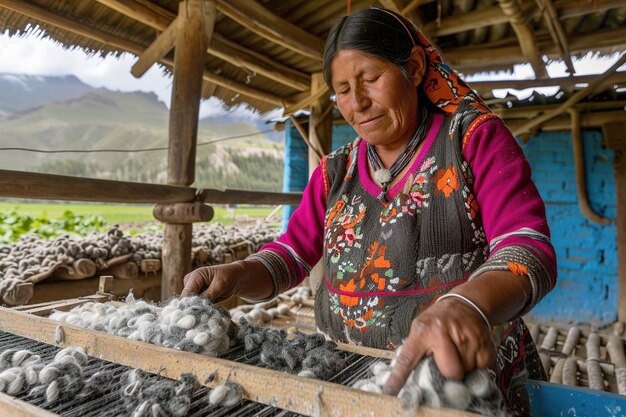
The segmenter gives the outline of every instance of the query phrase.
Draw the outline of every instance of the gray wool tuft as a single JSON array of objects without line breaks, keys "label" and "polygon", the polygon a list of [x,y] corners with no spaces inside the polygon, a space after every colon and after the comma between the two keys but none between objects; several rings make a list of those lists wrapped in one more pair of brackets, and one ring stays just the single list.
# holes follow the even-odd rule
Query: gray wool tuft
[{"label": "gray wool tuft", "polygon": [[269,368],[296,374],[302,376],[328,380],[345,367],[345,361],[340,355],[334,342],[328,341],[320,334],[307,335],[298,331],[292,339],[288,339],[286,331],[258,327],[242,318],[237,338],[243,341],[246,352],[261,348],[260,363]]},{"label": "gray wool tuft", "polygon": [[[474,370],[465,376],[462,381],[448,380],[442,376],[432,356],[428,356],[419,362],[407,380],[398,396],[407,410],[417,409],[422,405],[440,408],[452,408],[467,411],[477,412],[482,415],[494,417],[507,417],[508,415],[502,394],[487,370],[483,369]],[[390,374],[393,364],[393,360],[391,364],[384,362],[377,362],[370,367],[371,377],[356,381],[353,385],[354,388],[377,393],[382,393],[382,389]]]}]

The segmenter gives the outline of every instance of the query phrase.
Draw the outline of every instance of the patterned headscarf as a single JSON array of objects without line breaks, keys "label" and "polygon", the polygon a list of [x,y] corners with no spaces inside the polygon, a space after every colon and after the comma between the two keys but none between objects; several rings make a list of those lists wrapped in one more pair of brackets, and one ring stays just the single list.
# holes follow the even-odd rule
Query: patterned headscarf
[{"label": "patterned headscarf", "polygon": [[[459,75],[444,63],[440,54],[413,23],[401,15],[387,9],[371,7],[371,9],[386,13],[397,19],[400,24],[404,27],[415,46],[418,45],[424,49],[425,53],[426,65],[424,77],[421,86],[425,95],[433,104],[446,113],[451,113],[455,112],[459,104],[464,100],[470,101],[472,106],[477,109],[480,113],[491,113],[481,97],[465,83]],[[414,29],[417,39],[409,29],[410,26]]]}]

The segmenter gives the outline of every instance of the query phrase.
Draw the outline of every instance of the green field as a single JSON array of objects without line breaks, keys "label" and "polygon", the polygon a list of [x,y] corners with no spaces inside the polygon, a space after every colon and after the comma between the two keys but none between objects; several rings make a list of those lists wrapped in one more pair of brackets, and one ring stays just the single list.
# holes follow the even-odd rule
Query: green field
[{"label": "green field", "polygon": [[[99,215],[109,224],[137,224],[154,222],[151,205],[125,205],[99,204],[47,203],[43,204],[35,203],[0,202],[0,212],[8,211],[14,209],[20,214],[34,216],[44,215],[50,218],[61,218],[64,212],[69,210],[76,215]],[[233,209],[229,212],[226,207],[214,207],[215,213],[213,221],[218,221],[224,224],[233,224],[235,220],[247,218],[264,219],[273,211],[275,207],[252,207],[244,206]],[[271,217],[276,218],[282,214],[280,210]]]}]

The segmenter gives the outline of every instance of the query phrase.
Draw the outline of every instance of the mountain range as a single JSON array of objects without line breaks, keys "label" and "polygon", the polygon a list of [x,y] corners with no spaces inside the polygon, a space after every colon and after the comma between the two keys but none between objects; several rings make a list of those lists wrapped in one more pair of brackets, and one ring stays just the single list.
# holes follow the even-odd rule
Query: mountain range
[{"label": "mountain range", "polygon": [[[131,150],[168,147],[168,109],[154,93],[113,91],[89,86],[74,76],[40,76],[0,74],[0,148],[29,148],[43,150],[93,150],[119,149],[127,152],[70,153],[40,153],[11,150],[0,150],[0,169],[36,171],[69,175],[162,183],[166,182],[167,150],[133,152]],[[229,114],[201,119],[199,124],[195,186],[207,188],[230,188],[279,191],[282,186],[283,152],[282,134],[275,132],[264,132],[272,128],[261,121],[241,120]],[[232,140],[221,140],[229,137],[240,137]]]}]

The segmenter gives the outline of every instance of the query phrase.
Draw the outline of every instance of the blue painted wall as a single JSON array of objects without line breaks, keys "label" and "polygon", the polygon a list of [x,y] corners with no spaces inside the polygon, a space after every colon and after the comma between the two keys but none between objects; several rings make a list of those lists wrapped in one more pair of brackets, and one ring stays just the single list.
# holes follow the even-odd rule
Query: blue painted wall
[{"label": "blue painted wall", "polygon": [[[532,311],[532,315],[543,321],[609,323],[617,319],[617,246],[615,225],[603,226],[592,223],[585,219],[579,211],[576,193],[576,181],[570,132],[546,132],[534,138],[527,145],[521,144],[533,170],[533,178],[545,203],[554,246],[557,256],[559,278],[556,288]],[[613,169],[613,151],[603,148],[601,132],[587,130],[583,135],[588,192],[591,205],[595,212],[611,219],[616,218],[615,180]],[[306,145],[288,121],[286,126],[285,191],[302,191],[308,179]],[[333,150],[354,139],[356,135],[349,125],[335,125],[333,132]],[[292,210],[284,210],[284,226]]]},{"label": "blue painted wall", "polygon": [[[576,181],[570,132],[546,132],[534,138],[526,145],[522,145],[533,170],[533,178],[545,203],[558,263],[558,280],[556,288],[532,311],[532,315],[543,321],[609,323],[617,319],[617,245],[615,224],[603,226],[588,221],[579,211],[576,190]],[[616,194],[613,167],[614,156],[612,150],[604,148],[600,131],[584,131],[583,137],[588,196],[593,210],[600,215],[614,220],[616,216]]]},{"label": "blue painted wall", "polygon": [[[285,163],[283,187],[283,192],[303,191],[308,181],[308,153],[306,144],[289,119],[285,124]],[[348,125],[335,125],[333,128],[333,141],[330,149],[335,150],[344,145],[354,140],[357,136],[354,130]],[[283,218],[282,225],[284,231],[288,221],[297,206],[283,206]]]}]

